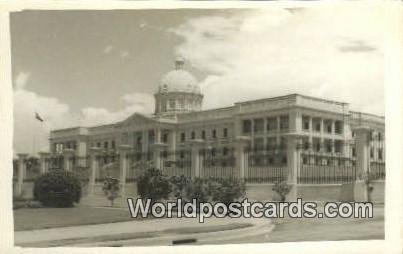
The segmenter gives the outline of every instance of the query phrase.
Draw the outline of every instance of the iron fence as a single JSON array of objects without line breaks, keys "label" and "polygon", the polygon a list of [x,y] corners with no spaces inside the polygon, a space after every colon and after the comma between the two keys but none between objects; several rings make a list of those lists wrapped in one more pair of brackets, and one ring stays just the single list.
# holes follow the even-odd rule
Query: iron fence
[{"label": "iron fence", "polygon": [[287,175],[288,173],[286,156],[283,151],[282,146],[277,149],[270,146],[270,149],[264,150],[246,150],[244,164],[245,162],[245,181],[249,183],[274,183],[283,181],[287,179]]},{"label": "iron fence", "polygon": [[307,184],[332,184],[347,183],[355,181],[357,176],[357,170],[356,163],[354,158],[344,156],[341,154],[333,154],[335,155],[328,154],[306,153],[301,154],[300,168],[298,172],[298,183]]}]

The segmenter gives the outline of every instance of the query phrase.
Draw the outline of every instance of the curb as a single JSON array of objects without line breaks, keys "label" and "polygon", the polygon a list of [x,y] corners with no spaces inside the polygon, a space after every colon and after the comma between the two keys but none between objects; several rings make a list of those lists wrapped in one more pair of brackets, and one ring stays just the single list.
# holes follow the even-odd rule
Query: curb
[{"label": "curb", "polygon": [[121,240],[98,242],[83,243],[77,244],[65,245],[63,246],[70,247],[112,247],[135,246],[146,246],[151,245],[158,246],[165,246],[174,245],[172,241],[179,241],[192,239],[196,239],[195,244],[207,244],[213,241],[223,241],[247,237],[251,237],[257,235],[267,234],[271,232],[275,227],[271,220],[264,219],[263,223],[253,226],[245,228],[212,232],[199,233],[185,234],[175,234],[159,236],[137,239]]}]

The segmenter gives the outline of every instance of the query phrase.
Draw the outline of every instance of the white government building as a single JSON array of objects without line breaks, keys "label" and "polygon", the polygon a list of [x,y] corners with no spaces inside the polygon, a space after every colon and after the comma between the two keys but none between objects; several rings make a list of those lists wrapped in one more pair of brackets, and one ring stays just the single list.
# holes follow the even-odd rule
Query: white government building
[{"label": "white government building", "polygon": [[[196,142],[201,146],[209,150],[211,156],[226,156],[234,147],[235,142],[240,139],[247,139],[248,147],[257,150],[269,150],[274,147],[284,148],[287,144],[285,137],[291,133],[300,136],[302,141],[302,149],[308,150],[313,153],[328,154],[338,154],[344,156],[354,156],[354,146],[349,145],[354,141],[354,128],[358,126],[367,126],[370,130],[371,140],[383,142],[385,127],[384,117],[359,112],[351,111],[348,103],[334,101],[297,94],[293,94],[277,97],[235,103],[231,106],[209,110],[202,110],[203,95],[197,81],[193,75],[184,69],[184,60],[180,58],[175,61],[175,68],[163,76],[155,91],[155,112],[151,115],[143,115],[135,112],[125,120],[107,125],[88,127],[81,127],[53,130],[50,134],[50,152],[54,155],[62,153],[67,149],[72,150],[75,156],[84,157],[89,155],[91,148],[96,147],[105,151],[113,153],[122,145],[129,145],[134,153],[144,154],[153,153],[155,149],[162,151],[171,162],[185,158],[190,146]],[[372,146],[370,156],[372,161],[384,161],[385,152],[383,146]],[[272,163],[284,163],[287,159],[287,155],[280,150],[267,159]]]}]

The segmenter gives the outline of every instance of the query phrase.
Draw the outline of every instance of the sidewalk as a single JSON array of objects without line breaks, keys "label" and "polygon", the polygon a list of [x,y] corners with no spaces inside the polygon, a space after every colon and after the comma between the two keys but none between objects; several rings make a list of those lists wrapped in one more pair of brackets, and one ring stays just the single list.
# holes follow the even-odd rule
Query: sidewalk
[{"label": "sidewalk", "polygon": [[142,242],[152,242],[164,240],[169,241],[178,237],[187,237],[197,235],[205,237],[211,235],[214,237],[219,237],[221,232],[225,232],[227,238],[232,234],[238,236],[247,233],[256,232],[261,229],[272,230],[271,220],[265,219],[231,218],[212,218],[206,219],[204,223],[199,223],[197,218],[167,218],[163,219],[137,220],[124,222],[57,228],[15,232],[15,246],[30,246],[35,247],[75,245],[94,246],[99,246],[98,242],[105,245],[105,242],[131,241]]}]

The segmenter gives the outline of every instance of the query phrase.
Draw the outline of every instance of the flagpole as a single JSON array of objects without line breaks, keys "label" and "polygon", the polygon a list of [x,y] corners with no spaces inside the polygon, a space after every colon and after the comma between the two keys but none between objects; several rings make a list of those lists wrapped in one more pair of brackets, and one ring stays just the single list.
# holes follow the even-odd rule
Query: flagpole
[{"label": "flagpole", "polygon": [[35,152],[36,140],[36,134],[35,136],[36,132],[35,134],[37,128],[36,127],[36,120],[34,117],[33,122],[34,120],[33,127],[33,139],[32,152],[32,156],[35,156]]}]

